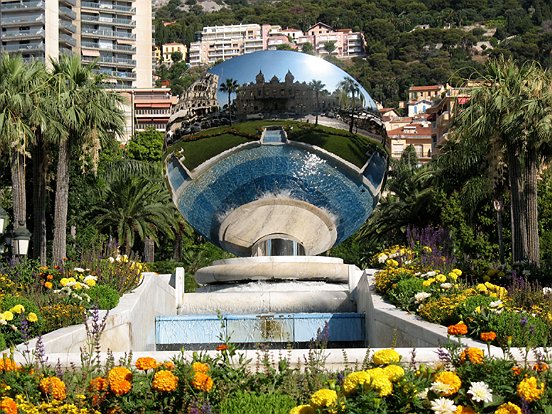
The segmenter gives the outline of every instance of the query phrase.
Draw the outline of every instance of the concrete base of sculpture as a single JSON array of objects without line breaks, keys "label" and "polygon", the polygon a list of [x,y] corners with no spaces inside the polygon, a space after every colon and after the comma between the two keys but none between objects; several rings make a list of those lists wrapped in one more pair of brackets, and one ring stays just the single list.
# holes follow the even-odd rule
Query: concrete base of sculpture
[{"label": "concrete base of sculpture", "polygon": [[235,282],[258,281],[321,281],[339,283],[349,283],[350,273],[358,268],[354,266],[344,264],[342,259],[328,257],[312,256],[260,256],[262,257],[236,258],[216,261],[210,266],[198,270],[195,275],[196,280],[200,285]]}]

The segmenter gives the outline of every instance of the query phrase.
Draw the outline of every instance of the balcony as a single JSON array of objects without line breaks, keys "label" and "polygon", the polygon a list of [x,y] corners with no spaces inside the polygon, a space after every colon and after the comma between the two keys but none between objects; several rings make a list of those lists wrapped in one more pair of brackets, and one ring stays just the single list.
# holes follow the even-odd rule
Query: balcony
[{"label": "balcony", "polygon": [[66,21],[60,21],[59,28],[60,26],[60,29],[66,30],[72,33],[76,33],[77,27],[72,24]]},{"label": "balcony", "polygon": [[99,72],[107,76],[126,79],[132,79],[132,80],[136,79],[136,74],[132,72],[126,72],[116,71],[104,68],[101,68]]},{"label": "balcony", "polygon": [[45,46],[43,42],[39,43],[31,44],[11,45],[13,44],[3,46],[3,50],[9,52],[18,52],[23,53],[28,52],[26,53],[33,52],[43,52]]},{"label": "balcony", "polygon": [[23,1],[25,2],[2,3],[2,12],[4,13],[13,11],[24,10],[26,11],[34,9],[41,9],[45,6],[43,1]]},{"label": "balcony", "polygon": [[76,40],[70,36],[69,36],[65,34],[60,34],[59,37],[59,42],[60,44],[63,43],[67,44],[73,47],[77,46],[76,45]]},{"label": "balcony", "polygon": [[38,24],[43,25],[44,21],[44,15],[43,14],[36,16],[25,16],[13,18],[2,18],[2,27],[11,27],[30,26]]},{"label": "balcony", "polygon": [[3,32],[1,34],[1,39],[5,41],[12,40],[22,40],[35,39],[39,38],[40,39],[44,39],[44,29],[42,28],[32,30],[14,30]]},{"label": "balcony", "polygon": [[67,7],[63,6],[61,7],[59,7],[59,9],[60,15],[64,15],[68,17],[72,20],[75,20],[76,18],[76,13]]},{"label": "balcony", "polygon": [[97,61],[102,64],[106,64],[108,66],[122,66],[133,67],[136,65],[136,61],[132,59],[121,58],[105,56],[100,56],[99,58],[87,57],[85,58],[91,60],[98,59]]},{"label": "balcony", "polygon": [[82,29],[82,36],[87,38],[90,34],[94,37],[113,38],[122,38],[134,40],[136,39],[136,35],[128,32],[116,31],[93,29]]},{"label": "balcony", "polygon": [[125,6],[109,4],[83,1],[81,4],[81,8],[86,8],[98,10],[114,10],[120,12],[127,13],[131,13],[131,14],[135,13],[135,8],[129,6]]},{"label": "balcony", "polygon": [[113,18],[107,17],[101,17],[97,15],[88,15],[82,14],[80,19],[84,22],[105,23],[105,24],[125,26],[130,27],[136,27],[136,22],[130,19]]}]

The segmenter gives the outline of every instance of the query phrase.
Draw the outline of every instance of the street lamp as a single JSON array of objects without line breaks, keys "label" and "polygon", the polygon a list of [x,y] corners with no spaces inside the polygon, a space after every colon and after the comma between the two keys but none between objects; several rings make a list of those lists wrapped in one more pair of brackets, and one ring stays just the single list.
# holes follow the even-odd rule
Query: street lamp
[{"label": "street lamp", "polygon": [[3,234],[6,227],[8,217],[8,213],[0,206],[0,234]]},{"label": "street lamp", "polygon": [[31,232],[27,228],[23,226],[24,222],[20,222],[20,227],[16,228],[13,233],[12,243],[12,247],[14,256],[26,256],[28,252],[29,244],[31,236]]}]

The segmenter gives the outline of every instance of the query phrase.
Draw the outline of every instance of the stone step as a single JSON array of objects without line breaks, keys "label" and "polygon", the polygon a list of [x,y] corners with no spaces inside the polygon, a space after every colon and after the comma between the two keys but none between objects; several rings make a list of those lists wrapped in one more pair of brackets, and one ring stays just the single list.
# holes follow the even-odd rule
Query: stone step
[{"label": "stone step", "polygon": [[156,316],[156,350],[195,349],[211,349],[228,339],[232,342],[246,348],[263,344],[267,347],[300,347],[315,341],[327,343],[327,347],[346,347],[363,346],[365,342],[364,315],[356,313],[283,313],[279,314],[259,314],[239,315],[231,314],[219,315],[215,314],[197,315]]}]

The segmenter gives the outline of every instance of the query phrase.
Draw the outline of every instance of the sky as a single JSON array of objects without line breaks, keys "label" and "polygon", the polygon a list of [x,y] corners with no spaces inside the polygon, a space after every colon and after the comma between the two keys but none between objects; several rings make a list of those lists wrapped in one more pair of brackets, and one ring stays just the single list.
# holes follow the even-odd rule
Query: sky
[{"label": "sky", "polygon": [[[260,70],[264,75],[265,81],[268,82],[275,75],[283,82],[288,69],[294,76],[296,81],[309,83],[313,80],[321,80],[327,90],[331,93],[336,89],[339,82],[350,75],[335,65],[321,58],[306,54],[292,51],[261,51],[232,58],[213,67],[208,71],[219,76],[219,84],[224,83],[227,78],[231,78],[237,81],[239,85],[246,83],[255,82],[255,78]],[[376,107],[375,103],[364,88],[358,82],[357,85],[364,96],[366,105]],[[219,91],[217,98],[223,105],[227,102],[228,95]]]}]

